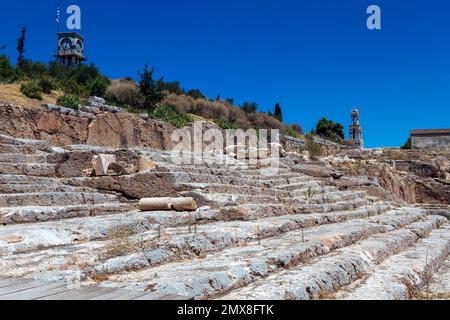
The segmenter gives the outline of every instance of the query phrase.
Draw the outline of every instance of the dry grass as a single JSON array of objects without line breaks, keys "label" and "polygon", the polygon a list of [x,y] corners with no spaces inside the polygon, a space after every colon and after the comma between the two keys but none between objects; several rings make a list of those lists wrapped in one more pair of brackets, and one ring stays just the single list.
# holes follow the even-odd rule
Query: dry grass
[{"label": "dry grass", "polygon": [[412,295],[412,299],[417,300],[450,300],[450,292],[433,292],[419,291],[421,292],[417,292]]},{"label": "dry grass", "polygon": [[51,95],[46,94],[42,94],[43,100],[31,99],[25,96],[20,90],[20,84],[0,84],[0,100],[2,103],[13,104],[25,107],[39,107],[43,104],[51,103],[55,105],[58,95],[58,94],[55,90]]},{"label": "dry grass", "polygon": [[130,226],[119,226],[113,228],[109,230],[106,238],[107,241],[102,255],[103,258],[110,258],[124,255],[133,252],[134,248],[131,236],[135,234],[134,228]]},{"label": "dry grass", "polygon": [[245,113],[242,109],[236,106],[232,106],[220,101],[212,101],[204,99],[193,99],[192,97],[184,95],[168,94],[161,103],[163,105],[174,105],[181,112],[198,115],[202,119],[208,119],[213,121],[219,119],[228,121],[232,123],[237,127],[244,130],[255,127],[257,128],[276,129],[281,129],[283,126],[281,122],[267,114],[258,112],[249,114]]},{"label": "dry grass", "polygon": [[105,273],[99,272],[98,272],[90,275],[90,277],[94,282],[99,283],[109,280],[109,275]]}]

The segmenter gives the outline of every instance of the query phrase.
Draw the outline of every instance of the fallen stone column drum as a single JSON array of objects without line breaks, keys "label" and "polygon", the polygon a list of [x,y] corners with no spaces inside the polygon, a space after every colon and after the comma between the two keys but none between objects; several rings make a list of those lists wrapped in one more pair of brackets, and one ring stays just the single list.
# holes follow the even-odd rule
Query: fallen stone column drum
[{"label": "fallen stone column drum", "polygon": [[189,211],[194,211],[197,209],[197,205],[194,199],[189,197],[185,198],[179,197],[181,198],[175,198],[164,197],[160,198],[144,198],[139,201],[139,210],[144,211],[166,210]]}]

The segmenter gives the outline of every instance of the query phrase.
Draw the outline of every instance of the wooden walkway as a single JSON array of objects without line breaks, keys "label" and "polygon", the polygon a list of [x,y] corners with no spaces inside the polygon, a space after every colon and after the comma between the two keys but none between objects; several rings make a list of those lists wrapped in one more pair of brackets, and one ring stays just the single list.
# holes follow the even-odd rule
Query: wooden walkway
[{"label": "wooden walkway", "polygon": [[0,278],[0,300],[191,300],[191,298],[181,296],[155,293],[140,291],[135,291],[113,288],[106,288],[91,286],[86,286],[79,289],[69,289],[66,283],[54,283],[45,281],[19,278]]}]

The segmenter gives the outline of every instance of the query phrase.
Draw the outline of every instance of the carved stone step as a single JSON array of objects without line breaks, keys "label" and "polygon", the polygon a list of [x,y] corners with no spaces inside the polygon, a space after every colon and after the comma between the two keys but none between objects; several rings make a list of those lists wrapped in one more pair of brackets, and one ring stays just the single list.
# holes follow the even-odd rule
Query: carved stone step
[{"label": "carved stone step", "polygon": [[[323,258],[313,260],[305,266],[301,265],[292,269],[270,276],[247,287],[235,291],[224,297],[226,299],[293,299],[298,300],[323,298],[331,295],[339,289],[357,280],[371,268],[390,256],[398,253],[406,249],[420,239],[418,233],[425,229],[423,236],[427,236],[431,231],[444,223],[444,220],[431,217],[427,221],[416,223],[406,228],[375,236],[351,246],[341,249]],[[439,248],[436,252],[443,252],[450,242],[450,234],[447,226],[431,233],[427,241],[433,241],[439,239]],[[374,288],[378,288],[381,297],[390,298],[389,287],[380,288],[379,284],[374,282]],[[415,251],[421,244],[419,244],[406,251]],[[391,286],[396,282],[393,277],[391,280]],[[445,239],[441,237],[446,234]]]}]

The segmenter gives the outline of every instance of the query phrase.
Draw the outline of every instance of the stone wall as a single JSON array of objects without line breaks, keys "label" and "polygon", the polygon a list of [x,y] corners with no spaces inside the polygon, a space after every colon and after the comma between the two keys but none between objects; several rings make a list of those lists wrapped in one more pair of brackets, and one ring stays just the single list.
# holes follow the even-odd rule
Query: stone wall
[{"label": "stone wall", "polygon": [[83,112],[78,113],[75,111],[65,114],[60,109],[52,110],[41,108],[25,108],[7,104],[0,104],[0,132],[14,137],[48,141],[56,145],[87,144],[95,146],[118,148],[145,147],[166,150],[171,149],[171,137],[174,127],[167,123],[150,119],[144,120],[132,114],[126,113],[99,112],[95,114]]},{"label": "stone wall", "polygon": [[[306,140],[302,140],[290,136],[284,135],[281,138],[281,142],[285,151],[289,152],[293,152],[302,153],[305,149],[307,142]],[[323,154],[325,156],[334,155],[338,153],[341,149],[341,145],[331,141],[322,139],[318,137],[314,137],[314,141],[319,144],[322,148]]]},{"label": "stone wall", "polygon": [[433,135],[425,136],[427,135],[419,136],[412,136],[411,139],[412,147],[415,149],[450,149],[450,134],[443,134],[441,135]]}]

